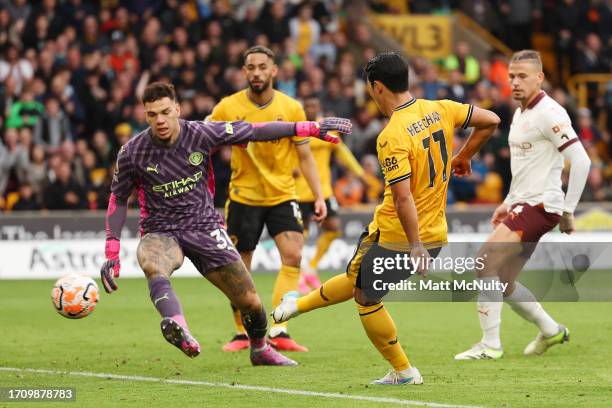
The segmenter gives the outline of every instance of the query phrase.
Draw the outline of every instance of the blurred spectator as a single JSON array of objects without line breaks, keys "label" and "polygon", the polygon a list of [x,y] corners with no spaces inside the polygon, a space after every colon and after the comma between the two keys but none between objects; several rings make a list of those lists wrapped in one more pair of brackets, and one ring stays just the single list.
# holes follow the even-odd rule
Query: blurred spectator
[{"label": "blurred spectator", "polygon": [[583,4],[575,0],[562,0],[555,8],[553,17],[554,21],[555,49],[557,60],[558,78],[563,79],[566,73],[574,72],[574,57],[576,54],[576,43],[579,30],[580,21],[583,14]]},{"label": "blurred spectator", "polygon": [[114,160],[113,153],[113,147],[110,141],[106,132],[102,130],[98,130],[94,133],[91,144],[96,157],[96,167],[108,168]]},{"label": "blurred spectator", "polygon": [[[326,113],[349,117],[353,119],[353,135],[343,139],[356,156],[366,161],[372,170],[359,183],[363,189],[362,202],[377,202],[382,179],[376,159],[376,137],[388,119],[383,118],[367,94],[362,74],[365,63],[382,49],[379,36],[373,37],[368,25],[350,18],[355,2],[262,0],[254,2],[215,1],[91,2],[80,0],[47,0],[32,2],[21,0],[0,0],[0,48],[4,53],[0,63],[0,127],[5,140],[0,149],[0,182],[12,197],[0,194],[0,204],[13,205],[21,183],[29,183],[34,199],[42,200],[42,193],[49,183],[56,183],[62,161],[72,164],[72,176],[85,190],[89,208],[104,208],[118,147],[148,127],[140,101],[145,85],[155,80],[174,82],[184,119],[201,120],[208,116],[216,102],[227,94],[247,87],[241,72],[243,50],[254,44],[268,45],[279,55],[277,89],[303,100],[311,96],[319,97]],[[417,0],[401,5],[384,6],[395,13],[402,10],[449,13],[451,8],[459,8],[516,48],[527,47],[534,27],[554,34],[557,54],[567,54],[572,66],[562,71],[610,73],[612,20],[609,1],[476,0],[472,1]],[[455,198],[451,189],[447,200],[496,201],[501,181],[504,194],[510,183],[509,153],[507,135],[515,106],[509,95],[507,56],[495,52],[477,62],[464,42],[456,43],[456,53],[440,63],[452,69],[440,75],[435,64],[420,56],[411,55],[410,80],[412,95],[429,99],[448,98],[492,108],[502,119],[499,129],[483,149],[482,160],[488,172],[472,193]],[[612,120],[612,86],[602,93],[596,85],[589,85],[587,103],[593,115],[577,117],[577,104],[551,74],[548,92],[569,112],[596,165],[590,186],[592,199],[603,200],[612,189],[612,144],[609,137]],[[229,149],[222,149],[212,157],[217,178],[216,204],[223,205],[229,176]],[[355,190],[349,174],[340,179],[349,193]],[[467,132],[457,131],[457,146],[467,136]],[[539,19],[540,7],[545,7],[547,19]]]},{"label": "blurred spectator", "polygon": [[497,14],[495,2],[488,0],[462,0],[460,7],[462,12],[476,21],[480,25],[498,38],[503,38],[504,36],[503,26]]},{"label": "blurred spectator", "polygon": [[[50,38],[55,38],[62,30],[65,24],[62,14],[59,12],[56,0],[44,0],[33,7],[28,25],[42,16],[46,17],[48,24],[48,30]],[[26,32],[30,31],[26,25]]]},{"label": "blurred spectator", "polygon": [[577,108],[574,100],[561,88],[556,88],[552,91],[550,96],[566,110],[570,118],[573,125],[576,126],[577,122]]},{"label": "blurred spectator", "polygon": [[280,68],[279,73],[276,80],[276,89],[294,98],[296,97],[297,93],[297,86],[296,71],[295,67],[291,61],[285,60],[282,64]]},{"label": "blurred spectator", "polygon": [[336,48],[332,41],[332,34],[327,32],[323,32],[320,37],[319,42],[312,45],[310,49],[310,53],[314,60],[316,64],[323,67],[327,70],[331,70],[334,65],[336,61]]},{"label": "blurred spectator", "polygon": [[364,170],[364,174],[362,178],[366,188],[365,195],[365,203],[378,204],[384,190],[384,184],[380,177],[379,168],[379,163],[375,155],[367,155],[362,158],[361,163]]},{"label": "blurred spectator", "polygon": [[16,129],[9,128],[4,131],[4,144],[0,144],[0,195],[4,195],[7,190],[13,191],[17,189],[18,183],[26,181],[27,177],[28,161],[28,155],[26,150],[19,143],[19,135]]},{"label": "blurred spectator", "polygon": [[21,91],[25,83],[31,80],[34,74],[32,64],[26,58],[20,58],[20,50],[15,44],[9,44],[4,52],[5,59],[0,59],[0,82],[5,82],[10,77],[13,82],[14,87],[17,94],[21,93]]},{"label": "blurred spectator", "polygon": [[259,19],[259,25],[268,40],[274,44],[281,44],[286,38],[290,36],[289,23],[286,13],[285,2],[282,0],[275,0],[265,4]]},{"label": "blurred spectator", "polygon": [[309,52],[312,46],[318,43],[320,34],[320,27],[317,21],[312,18],[312,7],[307,3],[303,3],[299,9],[297,17],[292,18],[289,22],[289,27],[291,35],[295,42],[297,51],[301,56]]},{"label": "blurred spectator", "polygon": [[70,83],[72,73],[67,69],[62,69],[52,78],[49,90],[50,94],[47,98],[56,98],[61,107],[61,111],[65,113],[70,118],[71,129],[77,129],[78,131],[82,131],[80,125],[84,122],[85,116],[82,105],[75,90]]},{"label": "blurred spectator", "polygon": [[354,173],[347,171],[344,176],[337,180],[334,187],[334,194],[339,205],[343,207],[349,207],[354,206],[362,202],[365,193],[365,189],[361,181]]},{"label": "blurred spectator", "polygon": [[428,64],[426,68],[420,85],[424,93],[423,98],[432,100],[435,99],[440,99],[442,95],[441,91],[443,90],[444,84],[439,80],[438,67],[433,64]]},{"label": "blurred spectator", "polygon": [[351,27],[349,33],[351,37],[351,42],[348,44],[337,44],[339,54],[342,54],[344,50],[343,47],[353,55],[356,67],[364,67],[368,60],[366,58],[363,51],[366,49],[371,48],[371,34],[367,25],[363,23],[358,23]]},{"label": "blurred spectator", "polygon": [[105,107],[108,95],[107,90],[101,85],[99,72],[93,71],[88,71],[86,78],[86,85],[83,94],[83,104],[84,108],[88,113],[88,119],[85,123],[85,134],[91,134],[96,129],[103,127],[110,121]]},{"label": "blurred spectator", "polygon": [[83,22],[82,35],[82,45],[81,45],[83,53],[88,53],[98,51],[104,49],[108,45],[108,41],[101,33],[99,29],[99,23],[94,15],[90,15],[85,18]]},{"label": "blurred spectator", "polygon": [[27,0],[3,0],[0,4],[7,9],[10,15],[11,20],[16,23],[20,21],[24,24],[28,19],[31,12],[31,6]]},{"label": "blurred spectator", "polygon": [[513,114],[514,113],[509,103],[507,98],[504,98],[499,88],[495,87],[491,87],[489,90],[489,94],[491,103],[489,109],[497,114],[500,119],[500,123],[498,127],[498,130],[506,134],[509,132]]},{"label": "blurred spectator", "polygon": [[337,77],[330,77],[327,83],[327,92],[323,98],[323,108],[326,115],[351,118],[353,111],[353,104],[351,99],[343,94],[343,92],[340,81]]},{"label": "blurred spectator", "polygon": [[27,153],[28,152],[32,149],[34,143],[33,142],[33,133],[31,129],[32,128],[26,127],[25,126],[19,129],[19,135],[18,137],[19,143]]},{"label": "blurred spectator", "polygon": [[218,22],[220,28],[225,36],[232,38],[240,31],[237,28],[237,23],[232,16],[230,12],[229,3],[225,0],[212,0],[212,14],[209,19],[211,21]]},{"label": "blurred spectator", "polygon": [[[194,105],[194,117],[193,115],[194,120],[202,120],[208,116],[211,113],[215,103],[214,99],[202,93],[197,93],[193,101]],[[145,121],[145,127],[148,126]]]},{"label": "blurred spectator", "polygon": [[136,58],[129,49],[127,49],[124,35],[121,31],[117,30],[111,34],[112,45],[109,60],[110,65],[116,74],[124,71],[125,68],[130,64],[137,66],[138,62]]},{"label": "blurred spectator", "polygon": [[501,13],[501,18],[505,25],[504,33],[506,34],[505,41],[513,50],[517,51],[523,49],[530,49],[533,30],[534,19],[541,18],[541,0],[499,0],[499,9]]},{"label": "blurred spectator", "polygon": [[460,103],[466,103],[468,99],[468,90],[466,86],[463,81],[463,77],[462,73],[458,70],[453,70],[449,72],[448,79],[448,83],[446,89],[446,98],[447,98]]},{"label": "blurred spectator", "polygon": [[42,146],[38,144],[33,146],[30,155],[30,159],[26,173],[27,175],[28,182],[32,188],[34,193],[40,198],[46,183],[47,177],[46,152]]},{"label": "blurred spectator", "polygon": [[61,162],[57,165],[56,174],[56,180],[48,185],[44,192],[44,201],[46,209],[55,210],[64,210],[85,209],[88,207],[86,193],[82,186],[77,183],[73,177],[69,162]]},{"label": "blurred spectator", "polygon": [[494,52],[491,58],[490,69],[488,78],[494,86],[496,86],[504,97],[509,98],[511,94],[511,90],[508,79],[508,65],[506,57],[500,53]]},{"label": "blurred spectator", "polygon": [[599,4],[598,14],[599,18],[598,31],[604,44],[607,44],[608,50],[612,44],[612,5],[610,0],[602,0]]},{"label": "blurred spectator", "polygon": [[490,95],[489,85],[482,81],[481,81],[474,85],[473,89],[470,95],[469,103],[485,109],[490,109],[492,102]]},{"label": "blurred spectator", "polygon": [[487,174],[487,167],[478,155],[473,157],[471,162],[472,172],[469,176],[461,177],[451,177],[451,180],[449,188],[452,189],[454,197],[458,201],[470,202],[476,200],[476,189],[479,184],[483,182]]},{"label": "blurred spectator", "polygon": [[19,100],[12,104],[5,125],[8,128],[19,128],[26,126],[33,128],[36,124],[39,118],[44,112],[44,106],[39,102],[35,100],[32,91],[28,89],[24,89]]},{"label": "blurred spectator", "polygon": [[72,140],[72,135],[70,127],[70,122],[67,116],[61,108],[58,100],[54,97],[49,97],[45,103],[45,111],[42,117],[38,120],[34,129],[34,139],[36,143],[42,145],[48,150],[53,150],[58,148],[66,140]]},{"label": "blurred spectator", "polygon": [[610,73],[612,70],[612,66],[609,57],[610,56],[605,54],[611,52],[608,50],[604,50],[602,45],[601,40],[597,34],[591,33],[585,38],[584,45],[578,53],[577,60],[577,70],[582,73]]},{"label": "blurred spectator", "polygon": [[582,108],[578,110],[577,124],[576,122],[577,133],[580,140],[585,147],[596,146],[602,139],[601,134],[597,128],[594,125],[591,112],[588,108]]},{"label": "blurred spectator", "polygon": [[129,124],[124,122],[116,126],[114,130],[114,138],[117,143],[117,147],[121,146],[128,142],[132,135],[132,134],[136,134],[141,132],[142,130],[146,129],[146,127],[138,130],[138,131],[133,130]]},{"label": "blurred spectator", "polygon": [[476,188],[476,198],[475,202],[485,204],[495,204],[500,202],[504,199],[503,192],[503,180],[499,173],[492,171],[495,161],[494,154],[488,153],[483,156],[483,161],[488,171],[486,173],[482,182]]},{"label": "blurred spectator", "polygon": [[19,198],[17,202],[13,205],[12,210],[15,211],[30,211],[42,209],[35,195],[31,185],[25,182],[20,185],[19,190]]},{"label": "blurred spectator", "polygon": [[369,141],[375,140],[382,129],[382,125],[379,119],[374,117],[373,116],[368,108],[364,106],[358,110],[353,122],[352,134],[348,137],[344,138],[343,140],[356,156],[358,158],[362,157]]},{"label": "blurred spectator", "polygon": [[470,48],[468,43],[464,41],[459,41],[456,46],[456,50],[454,54],[449,55],[444,62],[445,70],[452,71],[456,70],[463,74],[464,81],[468,84],[473,84],[480,78],[479,63],[478,61],[474,56],[470,54]]}]

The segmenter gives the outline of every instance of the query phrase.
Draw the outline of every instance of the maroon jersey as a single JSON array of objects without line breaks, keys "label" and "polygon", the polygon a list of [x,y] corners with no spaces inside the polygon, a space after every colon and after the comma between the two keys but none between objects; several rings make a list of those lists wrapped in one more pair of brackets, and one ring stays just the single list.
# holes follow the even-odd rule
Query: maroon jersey
[{"label": "maroon jersey", "polygon": [[245,122],[207,122],[179,120],[180,132],[178,139],[172,147],[165,147],[153,142],[150,127],[134,137],[120,149],[117,160],[117,166],[110,190],[122,201],[127,200],[133,189],[137,188],[140,211],[140,227],[142,233],[182,230],[204,229],[208,230],[217,228],[223,224],[223,220],[214,208],[212,195],[208,187],[209,176],[211,171],[209,164],[210,157],[215,148],[222,145],[247,143],[252,136],[252,126]]}]

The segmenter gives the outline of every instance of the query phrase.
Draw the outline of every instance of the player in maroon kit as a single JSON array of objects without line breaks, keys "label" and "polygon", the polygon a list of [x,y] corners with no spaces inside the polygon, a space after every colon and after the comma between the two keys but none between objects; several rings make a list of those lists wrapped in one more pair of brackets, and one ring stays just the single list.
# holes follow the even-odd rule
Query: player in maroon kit
[{"label": "player in maroon kit", "polygon": [[119,275],[119,240],[127,210],[127,200],[133,189],[137,188],[140,211],[140,228],[142,237],[137,250],[138,261],[147,278],[152,301],[162,317],[161,329],[166,340],[180,349],[189,357],[196,357],[201,351],[197,341],[190,333],[178,299],[170,283],[170,275],[183,264],[184,255],[188,257],[203,276],[220,289],[241,312],[244,325],[248,332],[251,348],[251,361],[253,365],[297,365],[294,361],[280,354],[266,344],[267,316],[251,277],[226,232],[222,218],[213,207],[213,198],[207,184],[210,175],[209,160],[212,151],[219,146],[277,139],[290,136],[317,137],[330,142],[338,142],[336,137],[328,135],[327,131],[351,132],[350,120],[337,118],[325,118],[320,124],[316,122],[270,122],[254,124],[243,122],[209,122],[179,120],[180,112],[173,85],[152,82],[146,89],[142,98],[149,127],[126,143],[119,152],[106,219],[107,240],[105,248],[106,260],[101,270],[101,280],[106,291],[110,293],[117,289],[115,280]]}]

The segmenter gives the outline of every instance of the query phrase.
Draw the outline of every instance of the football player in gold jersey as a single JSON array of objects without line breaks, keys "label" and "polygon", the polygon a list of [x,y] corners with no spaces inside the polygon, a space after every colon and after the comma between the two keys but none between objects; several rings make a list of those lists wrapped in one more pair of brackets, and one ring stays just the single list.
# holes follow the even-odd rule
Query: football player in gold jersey
[{"label": "football player in gold jersey", "polygon": [[[378,158],[383,170],[386,183],[383,202],[376,208],[372,222],[362,236],[355,253],[347,268],[347,273],[339,275],[327,281],[318,289],[299,299],[293,294],[287,294],[273,313],[274,321],[286,321],[298,314],[354,298],[364,328],[371,341],[393,368],[375,384],[421,384],[423,379],[419,371],[411,365],[398,340],[395,324],[382,303],[382,298],[389,290],[381,290],[373,284],[377,259],[385,261],[385,275],[390,268],[387,263],[409,252],[411,261],[408,267],[396,265],[395,282],[405,279],[415,272],[422,274],[426,273],[429,256],[436,256],[447,240],[447,229],[445,211],[448,183],[452,173],[461,177],[471,173],[470,160],[495,130],[500,119],[493,112],[446,100],[434,101],[413,98],[408,89],[408,64],[399,54],[389,52],[378,55],[369,61],[365,69],[368,91],[382,113],[391,119],[377,139]],[[470,137],[452,160],[454,130],[459,127],[474,127]]]},{"label": "football player in gold jersey", "polygon": [[[314,196],[314,206],[315,220],[320,221],[326,217],[327,211],[315,163],[307,138],[295,137],[276,141],[249,143],[246,147],[232,146],[231,168],[232,172],[229,189],[229,197],[226,207],[227,230],[249,271],[253,254],[265,224],[279,251],[282,265],[273,290],[272,298],[273,306],[279,305],[283,293],[297,289],[300,271],[301,255],[303,244],[303,222],[296,196],[293,169],[299,166]],[[210,116],[212,121],[229,121],[242,120],[253,123],[269,121],[306,121],[304,110],[298,101],[274,89],[273,82],[278,70],[273,52],[264,46],[254,46],[245,51],[243,72],[248,82],[248,88],[224,98],[217,104]],[[269,334],[269,343],[278,349],[290,351],[308,351],[288,336],[286,323],[272,325]],[[222,348],[226,351],[235,351],[248,348],[249,342],[237,308],[233,307],[237,335]]]},{"label": "football player in gold jersey", "polygon": [[[331,168],[332,153],[338,163],[359,177],[363,176],[364,170],[346,145],[341,141],[336,144],[324,142],[319,143],[319,140],[312,139],[310,143],[312,152],[316,163],[328,212],[327,217],[320,225],[322,230],[317,239],[316,252],[310,261],[303,264],[299,285],[299,292],[306,294],[312,289],[317,289],[321,284],[317,272],[318,263],[328,250],[334,240],[341,235],[341,221],[337,214],[338,205],[333,194]],[[309,232],[309,226],[314,210],[314,196],[301,172],[296,168],[296,191],[300,208],[304,222],[305,238]],[[304,109],[307,120],[318,121],[321,117],[321,106],[319,98],[312,96],[303,101]]]}]

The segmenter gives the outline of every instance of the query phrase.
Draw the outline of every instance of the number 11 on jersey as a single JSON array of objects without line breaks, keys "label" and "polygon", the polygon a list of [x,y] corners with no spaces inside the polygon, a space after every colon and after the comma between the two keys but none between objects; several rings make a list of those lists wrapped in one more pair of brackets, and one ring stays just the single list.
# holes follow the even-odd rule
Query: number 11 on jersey
[{"label": "number 11 on jersey", "polygon": [[[441,128],[440,130],[433,132],[432,134],[434,142],[440,143],[440,152],[443,165],[442,174],[442,181],[446,183],[447,177],[446,173],[447,169],[448,156],[444,134],[444,132]],[[429,187],[433,187],[435,179],[437,173],[435,167],[430,147],[430,137],[428,136],[422,140],[423,146],[428,152],[429,174],[430,184],[429,182]]]}]

